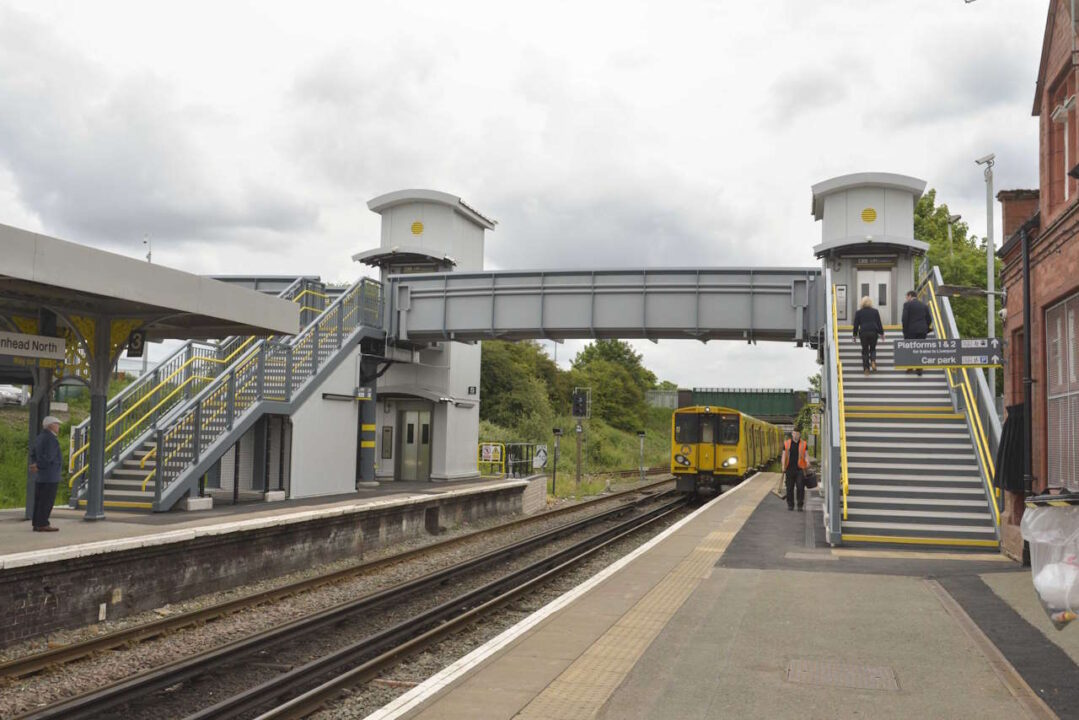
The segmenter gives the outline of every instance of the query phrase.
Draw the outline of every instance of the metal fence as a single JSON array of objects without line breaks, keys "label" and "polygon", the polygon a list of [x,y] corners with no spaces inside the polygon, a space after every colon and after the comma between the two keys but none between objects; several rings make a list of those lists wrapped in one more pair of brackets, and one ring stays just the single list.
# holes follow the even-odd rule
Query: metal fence
[{"label": "metal fence", "polygon": [[678,399],[679,395],[678,390],[650,390],[645,392],[646,403],[650,406],[668,409],[678,409]]}]

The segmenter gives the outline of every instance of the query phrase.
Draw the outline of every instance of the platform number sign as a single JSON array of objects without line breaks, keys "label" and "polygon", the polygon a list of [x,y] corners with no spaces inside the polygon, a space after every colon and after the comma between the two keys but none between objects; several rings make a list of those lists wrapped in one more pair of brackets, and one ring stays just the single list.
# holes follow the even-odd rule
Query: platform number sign
[{"label": "platform number sign", "polygon": [[130,358],[139,358],[143,357],[145,350],[145,331],[141,330],[135,330],[130,333],[127,344],[127,356]]}]

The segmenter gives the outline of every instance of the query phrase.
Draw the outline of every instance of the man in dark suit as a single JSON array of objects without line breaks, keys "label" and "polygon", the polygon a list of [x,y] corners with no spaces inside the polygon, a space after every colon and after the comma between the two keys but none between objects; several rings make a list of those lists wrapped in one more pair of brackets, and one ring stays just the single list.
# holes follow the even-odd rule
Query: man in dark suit
[{"label": "man in dark suit", "polygon": [[[905,339],[925,339],[932,328],[932,318],[928,307],[918,299],[914,291],[907,291],[906,300],[902,312],[902,321],[903,335]],[[916,369],[918,375],[922,375],[922,369]],[[912,372],[908,368],[907,373]]]},{"label": "man in dark suit", "polygon": [[33,532],[56,532],[58,528],[49,524],[49,517],[52,510],[61,476],[62,454],[58,438],[60,427],[60,419],[49,415],[42,422],[43,429],[35,440],[30,453],[30,470],[36,473],[35,484],[35,493],[32,520]]}]

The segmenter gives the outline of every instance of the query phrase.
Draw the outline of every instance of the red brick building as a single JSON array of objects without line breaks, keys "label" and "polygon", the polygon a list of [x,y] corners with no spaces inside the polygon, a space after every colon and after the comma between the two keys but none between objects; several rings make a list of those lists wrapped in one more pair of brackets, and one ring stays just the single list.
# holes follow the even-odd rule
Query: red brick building
[{"label": "red brick building", "polygon": [[[998,253],[1003,261],[1001,285],[1007,292],[1004,336],[1008,342],[1008,363],[1005,373],[1005,406],[1021,404],[1024,399],[1023,284],[1020,227],[1027,229],[1030,258],[1032,415],[1034,491],[1063,486],[1079,491],[1079,375],[1079,184],[1069,173],[1079,174],[1079,119],[1076,112],[1076,91],[1079,74],[1079,54],[1073,58],[1077,44],[1070,15],[1071,3],[1065,0],[1050,1],[1032,114],[1039,119],[1039,190],[1008,190],[997,194],[1003,208],[1003,245]],[[1009,521],[1017,522],[1022,509],[1011,513],[1014,499],[1009,504]]]}]

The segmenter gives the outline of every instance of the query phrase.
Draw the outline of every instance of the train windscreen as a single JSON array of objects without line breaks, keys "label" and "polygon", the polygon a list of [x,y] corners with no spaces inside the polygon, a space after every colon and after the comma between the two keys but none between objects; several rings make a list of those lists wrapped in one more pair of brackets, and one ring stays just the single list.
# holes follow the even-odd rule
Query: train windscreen
[{"label": "train windscreen", "polygon": [[676,443],[685,444],[697,443],[699,434],[699,416],[694,413],[680,413],[675,415],[675,423],[674,434]]},{"label": "train windscreen", "polygon": [[739,416],[725,416],[720,417],[718,444],[729,445],[736,445],[739,441]]}]

